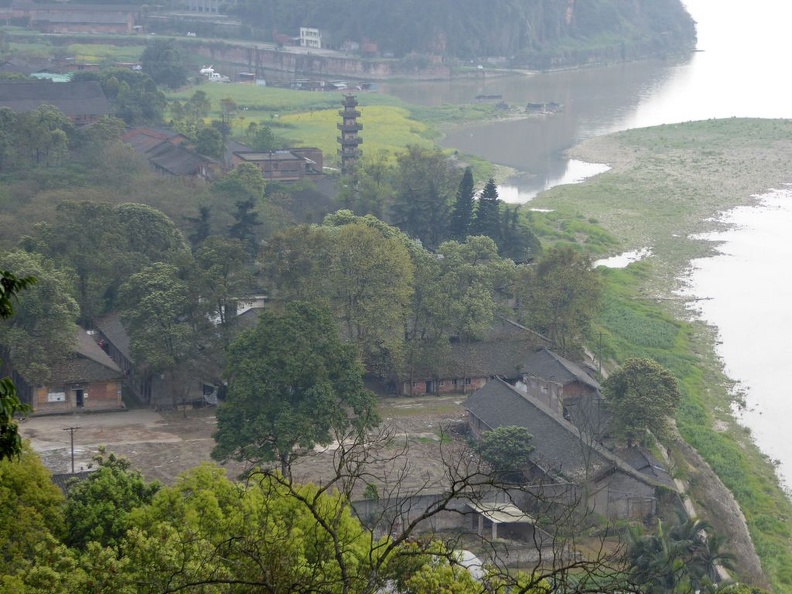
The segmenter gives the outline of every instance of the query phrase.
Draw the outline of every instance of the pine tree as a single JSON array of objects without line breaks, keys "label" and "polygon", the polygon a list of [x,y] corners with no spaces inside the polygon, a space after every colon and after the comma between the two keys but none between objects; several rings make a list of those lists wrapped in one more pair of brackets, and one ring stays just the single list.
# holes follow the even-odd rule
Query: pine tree
[{"label": "pine tree", "polygon": [[490,178],[487,182],[479,197],[475,215],[472,222],[470,234],[487,236],[494,240],[499,246],[501,242],[500,213],[500,201],[498,197],[498,192],[493,178]]},{"label": "pine tree", "polygon": [[475,200],[474,187],[474,181],[471,168],[467,167],[458,188],[454,208],[452,215],[450,231],[451,238],[458,241],[463,242],[469,233],[473,217]]}]

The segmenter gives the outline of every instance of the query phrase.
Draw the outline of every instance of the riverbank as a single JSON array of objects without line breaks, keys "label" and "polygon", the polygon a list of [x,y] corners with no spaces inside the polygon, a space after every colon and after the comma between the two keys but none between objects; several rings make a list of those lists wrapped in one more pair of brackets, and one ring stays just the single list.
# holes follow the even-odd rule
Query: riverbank
[{"label": "riverbank", "polygon": [[[531,208],[553,209],[554,213],[534,215],[542,225],[570,229],[570,221],[579,221],[578,227],[594,224],[621,242],[621,251],[649,248],[653,255],[627,269],[604,271],[608,287],[603,312],[594,331],[602,335],[606,359],[618,361],[630,356],[651,356],[673,371],[681,384],[685,397],[676,417],[680,435],[699,452],[739,503],[764,570],[775,592],[792,592],[792,507],[776,476],[772,462],[756,446],[747,431],[737,423],[730,410],[735,398],[714,347],[717,337],[713,329],[695,319],[678,293],[691,260],[711,254],[713,245],[694,236],[723,227],[715,216],[736,206],[755,203],[753,196],[792,180],[792,120],[715,120],[634,130],[589,140],[571,151],[572,158],[609,164],[613,169],[581,185],[556,187],[531,202]],[[718,491],[681,443],[672,448],[675,475],[688,483],[705,516],[723,535],[730,535],[739,520],[718,504]],[[746,560],[748,551],[739,545],[734,552],[743,578],[757,583]]]}]

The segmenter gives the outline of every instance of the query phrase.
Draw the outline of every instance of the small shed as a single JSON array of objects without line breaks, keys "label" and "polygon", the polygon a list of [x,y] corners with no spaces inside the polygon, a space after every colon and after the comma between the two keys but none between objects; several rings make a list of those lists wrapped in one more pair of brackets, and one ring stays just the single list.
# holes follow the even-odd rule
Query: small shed
[{"label": "small shed", "polygon": [[520,541],[534,542],[537,537],[547,536],[549,539],[549,535],[536,526],[535,519],[521,510],[515,505],[511,503],[499,503],[471,502],[468,505],[472,513],[472,527],[480,537],[486,537],[485,531],[490,530],[490,538],[493,542],[499,538]]}]

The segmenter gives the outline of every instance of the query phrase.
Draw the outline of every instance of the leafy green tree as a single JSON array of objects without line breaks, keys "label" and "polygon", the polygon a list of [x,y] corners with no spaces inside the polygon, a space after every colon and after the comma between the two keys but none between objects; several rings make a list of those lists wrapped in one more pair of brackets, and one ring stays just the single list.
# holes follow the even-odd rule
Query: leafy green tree
[{"label": "leafy green tree", "polygon": [[492,239],[482,236],[472,236],[463,244],[451,241],[442,244],[437,252],[442,255],[442,274],[437,280],[445,296],[445,302],[442,306],[448,314],[448,329],[451,334],[464,341],[481,338],[491,326],[496,312],[501,305],[499,289],[509,285],[514,271],[513,262],[500,258],[496,245]]},{"label": "leafy green tree", "polygon": [[457,172],[446,156],[439,150],[432,150],[410,145],[405,153],[399,154],[395,186],[395,196],[389,217],[391,222],[409,236],[418,239],[429,249],[437,248],[448,236],[453,193],[458,183]]},{"label": "leafy green tree", "polygon": [[502,218],[501,229],[501,241],[499,245],[500,254],[504,257],[509,258],[516,262],[525,262],[539,256],[542,251],[541,243],[531,228],[525,216],[521,213],[519,204],[513,208],[505,207],[501,209]]},{"label": "leafy green tree", "polygon": [[591,321],[599,309],[602,291],[602,282],[598,273],[592,269],[590,258],[569,246],[558,246],[545,251],[534,267],[527,269],[529,273],[519,290],[521,319],[527,325],[548,337],[563,356],[573,356],[582,349],[583,340],[590,327]]},{"label": "leafy green tree", "polygon": [[24,445],[19,461],[7,459],[0,461],[0,549],[0,575],[12,574],[22,569],[35,557],[36,547],[42,542],[54,536],[60,536],[63,529],[63,518],[62,511],[63,497],[60,491],[51,480],[51,474],[28,445]]},{"label": "leafy green tree", "polygon": [[167,102],[165,95],[158,90],[156,82],[146,73],[125,68],[107,68],[98,73],[92,72],[78,72],[74,74],[72,81],[96,80],[100,82],[104,93],[111,102],[115,116],[124,121],[127,125],[132,126],[161,123]]},{"label": "leafy green tree", "polygon": [[141,56],[140,61],[143,72],[147,74],[158,84],[162,84],[174,89],[184,85],[187,81],[187,71],[183,64],[180,51],[176,48],[173,40],[162,40],[158,39],[147,45]]},{"label": "leafy green tree", "polygon": [[132,275],[120,290],[121,318],[129,335],[131,351],[136,364],[149,373],[166,373],[170,376],[171,396],[174,407],[183,400],[184,393],[178,390],[197,372],[192,366],[197,365],[203,338],[209,330],[209,320],[197,312],[197,301],[193,296],[181,270],[175,265],[158,262]]},{"label": "leafy green tree", "polygon": [[362,431],[378,424],[374,396],[363,387],[363,369],[354,346],[341,339],[331,316],[325,311],[304,303],[288,304],[282,316],[269,312],[262,313],[255,328],[244,332],[230,345],[228,370],[229,384],[227,403],[218,410],[217,419],[216,444],[211,456],[217,460],[236,459],[256,463],[278,461],[284,475],[290,476],[290,466],[295,448],[311,449],[317,444],[328,444],[337,432]]},{"label": "leafy green tree", "polygon": [[221,133],[213,127],[203,127],[196,133],[195,137],[196,141],[195,146],[195,151],[199,153],[217,159],[223,158],[224,148],[223,139]]},{"label": "leafy green tree", "polygon": [[487,236],[500,245],[501,241],[500,202],[496,185],[493,178],[489,178],[484,188],[480,194],[477,203],[474,216],[470,226],[470,234]]},{"label": "leafy green tree", "polygon": [[188,101],[183,103],[179,102],[173,102],[170,106],[170,110],[173,128],[189,138],[196,139],[199,132],[207,127],[205,121],[208,117],[211,110],[211,101],[205,91],[199,89],[195,91]]},{"label": "leafy green tree", "polygon": [[384,220],[394,196],[395,168],[387,151],[376,151],[373,155],[365,154],[361,163],[350,176],[344,176],[339,183],[340,187],[338,201],[356,214],[361,216],[369,214]]},{"label": "leafy green tree", "polygon": [[146,205],[125,203],[116,206],[99,202],[78,202],[63,201],[56,208],[56,218],[53,223],[36,225],[33,235],[24,239],[23,244],[28,250],[39,252],[52,259],[60,266],[69,268],[75,272],[75,293],[80,309],[80,320],[87,326],[99,315],[113,308],[119,287],[129,276],[156,261],[175,262],[187,252],[180,232],[164,214]]},{"label": "leafy green tree", "polygon": [[312,485],[284,485],[276,476],[253,476],[244,484],[231,483],[220,468],[205,464],[182,474],[174,486],[162,489],[150,504],[132,513],[133,528],[125,546],[132,570],[130,577],[141,594],[184,591],[193,592],[325,592],[329,593],[362,592],[371,581],[372,537],[351,514],[348,503],[340,495],[332,495]]},{"label": "leafy green tree", "polygon": [[79,313],[78,305],[72,296],[73,278],[69,273],[55,267],[54,263],[39,254],[31,254],[17,250],[0,255],[0,270],[6,270],[18,277],[35,277],[38,281],[21,295],[13,318],[0,322],[0,345],[5,351],[13,368],[18,372],[32,385],[40,385],[46,383],[54,366],[64,360],[73,350],[76,339],[76,323]]},{"label": "leafy green tree", "polygon": [[520,472],[527,466],[531,452],[536,448],[531,444],[533,437],[526,428],[517,426],[504,426],[485,433],[478,444],[478,451],[482,459],[487,462],[494,473],[500,477],[519,480]]},{"label": "leafy green tree", "polygon": [[401,348],[405,315],[413,288],[413,264],[402,240],[385,236],[378,230],[364,224],[349,224],[333,230],[331,234],[332,247],[330,267],[327,271],[333,307],[344,329],[344,334],[358,345],[368,369],[386,378],[398,361]]},{"label": "leafy green tree", "polygon": [[471,168],[467,167],[457,190],[456,199],[452,215],[450,227],[450,238],[460,242],[464,242],[470,232],[473,219],[475,203],[474,182]]},{"label": "leafy green tree", "polygon": [[[15,414],[30,412],[30,406],[20,402],[17,394],[16,387],[9,377],[0,378],[0,462],[7,458],[20,457],[22,450],[22,441],[18,431],[18,427],[14,420]],[[0,319],[9,319],[14,313],[15,301],[19,292],[35,284],[35,277],[19,277],[8,271],[0,270]]]},{"label": "leafy green tree", "polygon": [[669,371],[651,359],[639,358],[630,358],[603,383],[603,390],[612,418],[612,429],[629,443],[645,440],[647,430],[660,437],[666,437],[668,428],[668,422],[681,400],[681,395],[675,378]]},{"label": "leafy green tree", "polygon": [[235,313],[236,301],[249,294],[253,281],[252,275],[246,264],[248,257],[244,244],[238,240],[214,236],[206,239],[195,252],[195,268],[191,282],[194,286],[194,293],[199,294],[204,304],[207,315],[217,320],[226,341]]},{"label": "leafy green tree", "polygon": [[93,458],[99,469],[70,487],[64,511],[67,529],[65,541],[68,545],[82,549],[86,548],[89,542],[95,541],[104,546],[118,546],[127,531],[127,516],[131,510],[149,503],[159,488],[158,483],[146,483],[139,471],[133,470],[128,459],[102,451]]},{"label": "leafy green tree", "polygon": [[264,124],[258,124],[253,122],[248,126],[247,133],[247,142],[253,150],[263,152],[276,150],[280,148],[280,144],[271,128]]}]

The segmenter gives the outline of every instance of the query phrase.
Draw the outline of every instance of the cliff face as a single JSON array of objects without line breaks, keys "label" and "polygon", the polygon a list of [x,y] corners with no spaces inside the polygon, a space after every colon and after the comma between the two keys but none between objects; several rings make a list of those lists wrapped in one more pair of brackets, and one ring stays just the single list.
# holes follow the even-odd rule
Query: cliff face
[{"label": "cliff face", "polygon": [[377,44],[381,52],[401,57],[411,53],[433,54],[464,60],[472,60],[490,56],[504,57],[513,65],[539,68],[586,63],[594,56],[616,59],[628,59],[688,51],[695,45],[695,24],[679,0],[397,0],[306,0],[296,3],[291,0],[241,0],[235,11],[250,25],[251,33],[266,36],[276,32],[294,34],[301,25],[322,29],[324,45],[339,47],[345,41],[369,41]]}]

